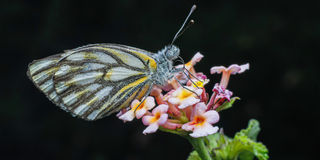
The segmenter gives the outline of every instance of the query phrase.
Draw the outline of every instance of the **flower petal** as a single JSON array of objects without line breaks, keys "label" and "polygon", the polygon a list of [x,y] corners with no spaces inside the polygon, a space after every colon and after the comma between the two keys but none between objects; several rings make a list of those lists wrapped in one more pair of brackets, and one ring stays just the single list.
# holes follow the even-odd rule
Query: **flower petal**
[{"label": "flower petal", "polygon": [[223,66],[215,66],[211,68],[210,71],[211,74],[215,74],[215,73],[219,74],[227,69]]},{"label": "flower petal", "polygon": [[207,108],[208,107],[204,104],[206,103],[200,102],[202,103],[197,103],[194,109],[195,111],[194,110],[195,115],[202,115],[204,112],[205,114],[205,112]]},{"label": "flower petal", "polygon": [[201,95],[203,90],[204,89],[200,89],[200,88],[196,90],[195,89],[195,93],[198,95]]},{"label": "flower petal", "polygon": [[153,116],[147,115],[143,117],[142,120],[143,124],[146,125],[150,125],[151,123],[151,119],[152,121]]},{"label": "flower petal", "polygon": [[124,122],[131,121],[134,119],[135,115],[134,116],[134,111],[132,110],[130,110],[128,111],[120,116],[119,115],[119,119],[123,120]]},{"label": "flower petal", "polygon": [[214,111],[215,110],[212,110],[208,111],[202,115],[205,117],[206,117],[206,121],[211,124],[217,123],[219,120],[219,116],[218,112]]},{"label": "flower petal", "polygon": [[243,73],[244,71],[249,69],[249,63],[246,64],[242,65],[240,65],[240,66],[236,64],[233,64],[231,65],[227,68],[223,66],[215,66],[210,69],[210,73],[212,74],[216,73],[220,74],[222,72],[229,72],[230,74]]},{"label": "flower petal", "polygon": [[191,61],[192,65],[194,65],[199,62],[200,62],[200,61],[204,56],[199,52],[198,52],[192,57]]},{"label": "flower petal", "polygon": [[196,138],[201,137],[202,137],[213,134],[217,132],[219,128],[217,127],[213,127],[211,124],[207,123],[205,124],[201,127],[195,128],[193,132],[194,133],[192,133],[189,135]]},{"label": "flower petal", "polygon": [[182,92],[183,88],[181,87],[179,87],[179,88],[175,90],[175,91],[171,93],[171,96],[176,97],[177,96]]},{"label": "flower petal", "polygon": [[158,122],[156,122],[160,125],[163,125],[168,119],[168,114],[164,113],[166,114],[162,114],[158,120]]},{"label": "flower petal", "polygon": [[136,110],[135,114],[137,119],[139,119],[147,112],[146,108],[141,108],[143,109]]},{"label": "flower petal", "polygon": [[162,113],[166,113],[168,110],[168,105],[164,104],[162,104],[160,105],[154,109],[152,111],[153,116],[154,115],[158,112]]},{"label": "flower petal", "polygon": [[192,131],[194,129],[194,125],[191,124],[191,122],[190,122],[183,124],[181,127],[182,129],[188,131]]},{"label": "flower petal", "polygon": [[160,126],[156,123],[154,123],[150,125],[143,131],[143,134],[147,134],[156,132],[159,127]]},{"label": "flower petal", "polygon": [[229,66],[227,70],[229,73],[234,74],[239,73],[240,70],[241,72],[241,67],[240,66],[236,64],[233,64]]},{"label": "flower petal", "polygon": [[130,106],[132,108],[137,106],[140,102],[140,101],[136,99],[134,100],[133,100]]},{"label": "flower petal", "polygon": [[121,116],[129,110],[131,108],[126,108],[128,109],[124,108],[122,109],[118,112],[116,116],[119,118]]},{"label": "flower petal", "polygon": [[247,70],[249,70],[249,63],[239,66],[241,67],[241,70],[237,73],[242,73]]},{"label": "flower petal", "polygon": [[187,98],[181,102],[181,103],[178,107],[179,109],[183,109],[187,107],[195,104],[201,101],[199,100],[201,99],[198,99],[194,97],[191,97]]},{"label": "flower petal", "polygon": [[152,109],[155,105],[155,101],[153,97],[149,96],[148,96],[145,101],[145,105],[147,110],[148,110]]},{"label": "flower petal", "polygon": [[228,72],[229,70],[231,74],[242,73],[245,71],[249,69],[249,63],[241,65],[240,66],[236,64],[230,65],[228,68]]},{"label": "flower petal", "polygon": [[179,104],[179,99],[178,98],[170,97],[168,100],[169,103],[174,104]]}]

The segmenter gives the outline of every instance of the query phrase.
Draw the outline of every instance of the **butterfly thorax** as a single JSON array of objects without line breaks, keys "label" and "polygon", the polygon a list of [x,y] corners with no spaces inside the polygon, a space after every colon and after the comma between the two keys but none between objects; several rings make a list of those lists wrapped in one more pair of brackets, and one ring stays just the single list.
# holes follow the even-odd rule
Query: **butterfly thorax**
[{"label": "butterfly thorax", "polygon": [[155,83],[161,85],[165,85],[169,79],[173,78],[175,72],[176,73],[178,71],[174,70],[173,64],[173,60],[174,60],[179,56],[180,50],[179,48],[173,45],[169,45],[171,46],[167,46],[161,50],[156,54],[153,57],[157,63],[157,71],[152,74],[152,78]]}]

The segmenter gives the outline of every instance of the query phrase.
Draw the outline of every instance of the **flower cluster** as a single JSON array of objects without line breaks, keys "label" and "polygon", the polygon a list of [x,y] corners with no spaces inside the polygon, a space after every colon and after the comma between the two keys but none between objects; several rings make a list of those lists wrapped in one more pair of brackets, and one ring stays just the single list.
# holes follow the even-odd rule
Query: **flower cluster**
[{"label": "flower cluster", "polygon": [[161,88],[157,87],[153,88],[150,95],[141,102],[139,100],[135,100],[131,103],[130,108],[124,109],[118,113],[118,117],[125,122],[131,121],[135,118],[142,119],[143,124],[148,127],[142,132],[145,134],[154,133],[161,127],[168,130],[179,130],[191,133],[188,134],[193,137],[203,137],[217,132],[219,128],[215,125],[219,120],[219,116],[217,109],[225,103],[230,100],[233,93],[227,89],[230,76],[235,74],[244,72],[245,70],[249,69],[249,64],[240,65],[232,65],[227,68],[222,66],[212,67],[210,70],[211,74],[222,73],[222,75],[220,83],[216,83],[213,89],[213,93],[210,98],[204,87],[209,81],[206,75],[200,72],[195,72],[194,65],[200,61],[204,56],[197,52],[192,59],[182,67],[182,65],[176,66],[176,68],[183,67],[187,70],[174,76],[177,78],[170,80],[167,85]]}]

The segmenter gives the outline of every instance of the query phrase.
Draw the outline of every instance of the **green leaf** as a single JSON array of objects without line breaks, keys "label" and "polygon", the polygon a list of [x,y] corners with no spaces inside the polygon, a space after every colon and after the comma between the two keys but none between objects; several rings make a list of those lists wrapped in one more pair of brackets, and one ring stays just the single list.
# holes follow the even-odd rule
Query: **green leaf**
[{"label": "green leaf", "polygon": [[260,130],[259,123],[257,120],[250,120],[247,128],[240,131],[236,133],[235,137],[233,139],[228,137],[221,133],[217,133],[206,137],[207,141],[208,148],[215,160],[226,160],[224,159],[233,160],[237,159],[244,160],[253,160],[254,156],[261,160],[267,160],[269,157],[267,148],[261,143],[256,141],[257,136]]},{"label": "green leaf", "polygon": [[218,139],[220,138],[220,134],[218,133],[210,135],[209,135],[206,137],[205,138],[206,141],[205,141],[207,145],[209,150],[213,150],[211,149],[216,148],[219,146]]},{"label": "green leaf", "polygon": [[196,151],[192,151],[189,156],[187,160],[201,160],[201,159]]},{"label": "green leaf", "polygon": [[244,151],[240,153],[239,156],[239,160],[253,160],[254,158],[254,154],[248,151]]},{"label": "green leaf", "polygon": [[[233,155],[237,157],[239,154],[239,158],[242,160],[244,160],[253,159],[253,156],[248,153],[249,152],[250,152],[260,160],[266,160],[269,158],[267,149],[262,143],[258,142],[256,142],[252,140],[246,136],[242,134],[238,134],[238,132],[233,140],[232,146],[233,144],[233,149],[232,149],[234,153],[230,155]],[[242,154],[240,153],[244,152],[244,154]]]},{"label": "green leaf", "polygon": [[233,104],[236,100],[240,100],[240,98],[238,97],[234,97],[229,100],[231,101],[227,101],[217,108],[216,111],[219,112],[223,110],[225,110],[231,108]]},{"label": "green leaf", "polygon": [[242,129],[240,132],[240,133],[245,135],[249,138],[255,141],[256,141],[258,135],[260,131],[260,129],[259,122],[257,120],[253,119],[252,118],[249,122],[248,127],[246,129]]}]

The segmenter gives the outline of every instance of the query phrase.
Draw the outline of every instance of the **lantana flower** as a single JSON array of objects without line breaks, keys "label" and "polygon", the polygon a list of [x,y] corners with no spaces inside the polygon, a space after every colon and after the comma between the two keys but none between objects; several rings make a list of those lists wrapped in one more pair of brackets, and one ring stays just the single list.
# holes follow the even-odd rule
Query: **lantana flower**
[{"label": "lantana flower", "polygon": [[[231,74],[232,75],[241,73],[249,69],[249,64],[240,65],[234,64],[228,67],[220,66],[215,66],[210,69],[211,74],[222,73],[220,83],[216,83],[213,89],[213,94],[209,95],[206,91],[205,86],[210,81],[205,74],[201,72],[197,72],[194,67],[203,57],[198,51],[188,63],[181,65],[175,66],[175,69],[183,71],[174,74],[174,78],[168,80],[165,86],[159,86],[155,85],[150,92],[150,96],[145,99],[141,102],[138,99],[133,101],[130,107],[119,112],[118,117],[124,121],[132,121],[135,117],[140,120],[141,116],[143,124],[147,126],[143,132],[143,134],[148,134],[153,133],[159,130],[180,135],[187,138],[195,148],[202,160],[203,159],[208,159],[210,151],[206,152],[200,151],[198,150],[204,150],[206,138],[198,138],[217,133],[219,129],[216,125],[220,119],[219,112],[231,107],[231,106],[238,97],[232,97],[233,93],[227,88]],[[154,107],[155,107],[152,111],[148,111]]]},{"label": "lantana flower", "polygon": [[[233,64],[227,68],[222,66],[214,67],[210,70],[212,74],[217,73],[222,73],[221,81],[214,86],[213,93],[211,96],[206,92],[205,85],[210,82],[206,75],[201,72],[196,72],[194,65],[200,61],[203,57],[203,55],[197,52],[190,61],[184,65],[179,65],[174,68],[181,68],[185,67],[183,72],[177,73],[173,79],[167,81],[167,85],[162,87],[158,86],[154,86],[150,94],[151,96],[147,97],[143,102],[136,100],[133,101],[129,109],[121,111],[119,118],[125,121],[132,121],[135,117],[138,119],[142,117],[142,123],[148,127],[143,132],[143,134],[153,133],[157,131],[161,125],[161,130],[185,134],[186,133],[193,137],[201,137],[216,133],[219,128],[213,125],[219,121],[219,113],[215,110],[226,101],[230,101],[233,93],[226,88],[228,84],[231,74],[241,73],[248,69],[249,69],[249,64],[239,65]],[[158,106],[151,111],[150,111],[155,105],[155,99]]]},{"label": "lantana flower", "polygon": [[196,105],[194,109],[195,111],[193,112],[194,114],[191,121],[183,125],[182,126],[181,128],[187,131],[193,131],[190,135],[190,136],[195,137],[201,137],[216,133],[217,132],[219,128],[217,127],[213,127],[212,124],[214,124],[218,122],[219,120],[219,115],[215,110],[211,110],[207,111],[206,112],[207,106],[202,102]]},{"label": "lantana flower", "polygon": [[[201,101],[200,100],[198,97],[202,92],[204,90],[200,89],[196,89],[193,87],[185,86],[185,89],[184,87],[180,87],[172,93],[170,98],[168,100],[169,103],[176,105],[178,105],[179,110],[180,109],[183,109],[187,107],[195,104]],[[191,92],[190,90],[194,91],[196,93]],[[187,88],[189,89],[186,89]]]},{"label": "lantana flower", "polygon": [[199,52],[197,52],[188,63],[185,64],[186,69],[193,74],[197,73],[196,72],[194,68],[194,65],[199,62],[201,61],[201,60],[204,56]]},{"label": "lantana flower", "polygon": [[[128,121],[132,121],[135,117],[138,119],[139,119],[144,115],[146,114],[148,110],[152,109],[155,105],[155,102],[153,97],[149,96],[142,102],[142,104],[141,105],[139,100],[135,99],[131,104],[131,109],[128,111],[119,116],[119,119],[123,120],[124,122]],[[139,103],[140,104],[140,105],[139,107]]]},{"label": "lantana flower", "polygon": [[207,106],[209,110],[211,108],[216,109],[226,101],[224,100],[230,101],[230,99],[233,93],[231,91],[227,90],[227,88],[229,81],[231,75],[243,73],[245,71],[249,69],[249,63],[246,64],[240,65],[235,64],[231,65],[227,68],[223,66],[215,66],[210,69],[210,73],[213,74],[218,73],[218,74],[222,73],[222,77],[221,78],[220,83],[216,84],[214,88],[213,89],[214,94],[213,95],[210,99],[210,100]]},{"label": "lantana flower", "polygon": [[159,105],[159,106],[152,110],[152,115],[147,115],[142,118],[142,121],[144,125],[148,125],[148,126],[143,132],[143,134],[153,133],[157,131],[160,125],[164,125],[168,118],[167,110],[168,112],[168,105],[163,104]]},{"label": "lantana flower", "polygon": [[228,100],[226,101],[230,101],[231,100],[231,96],[234,94],[232,92],[228,90],[221,86],[217,83],[217,85],[216,83],[213,89],[213,91],[215,94],[216,95],[214,103],[217,104],[215,103],[220,103],[221,105],[224,101]]},{"label": "lantana flower", "polygon": [[243,73],[244,71],[249,69],[249,63],[245,64],[240,66],[236,64],[231,65],[227,68],[223,66],[215,66],[210,69],[210,73],[212,74],[217,73],[219,74],[222,73],[222,77],[220,83],[221,86],[225,88],[227,88],[227,87],[229,80],[231,74]]}]

